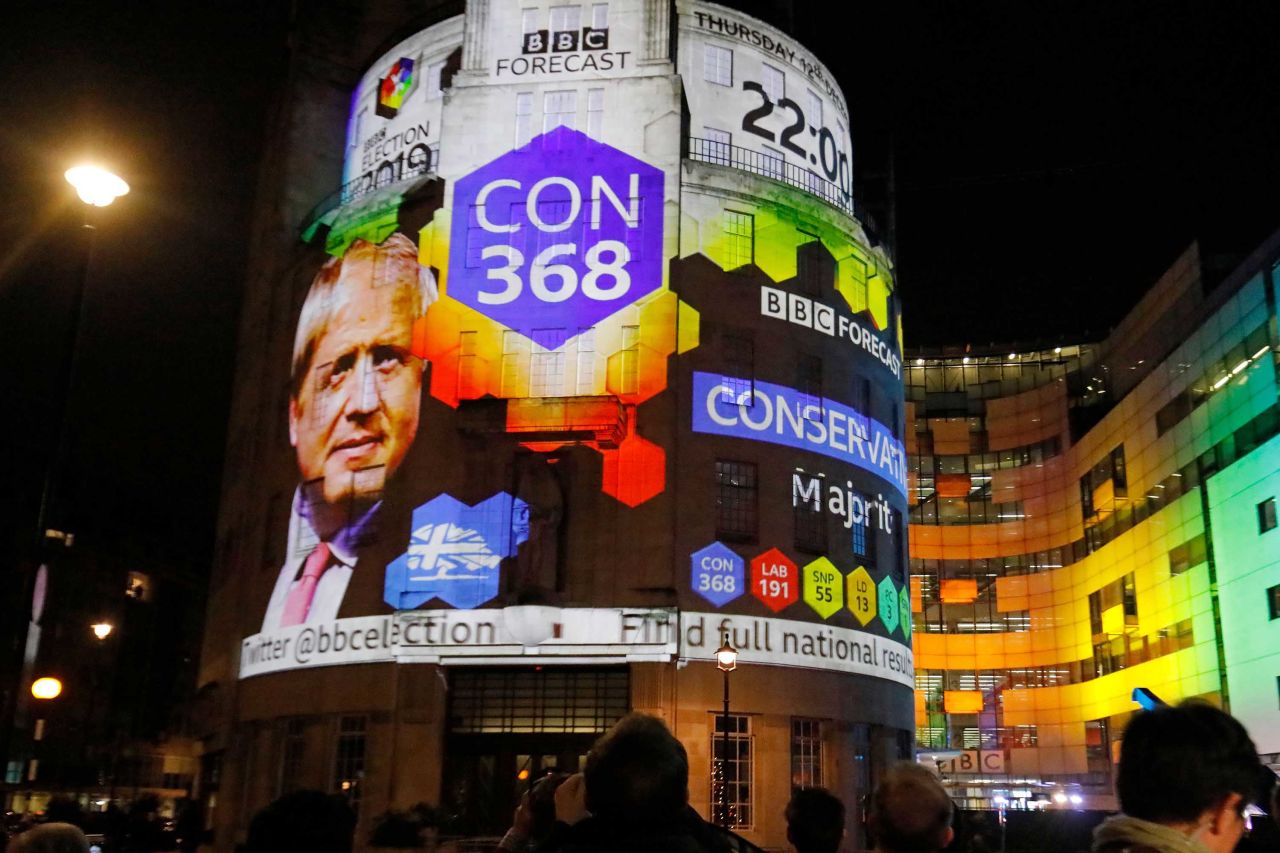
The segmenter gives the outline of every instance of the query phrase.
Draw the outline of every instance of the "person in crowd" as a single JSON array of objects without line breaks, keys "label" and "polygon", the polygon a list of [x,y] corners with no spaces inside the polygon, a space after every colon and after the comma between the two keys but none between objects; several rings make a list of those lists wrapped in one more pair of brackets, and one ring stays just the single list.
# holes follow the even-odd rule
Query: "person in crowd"
[{"label": "person in crowd", "polygon": [[1246,831],[1245,809],[1260,795],[1262,780],[1269,774],[1258,759],[1256,748],[1243,726],[1231,716],[1206,702],[1188,701],[1176,706],[1137,712],[1124,731],[1116,787],[1122,813],[1107,819],[1094,831],[1093,853],[1224,853],[1234,850]]},{"label": "person in crowd", "polygon": [[658,718],[634,712],[621,720],[594,744],[587,757],[584,772],[569,777],[555,792],[556,825],[547,841],[539,849],[539,853],[634,853],[660,851],[667,853],[726,853],[734,848],[735,836],[706,822],[689,806],[688,759],[684,747]]},{"label": "person in crowd", "polygon": [[345,800],[340,797],[312,790],[303,790],[286,794],[265,807],[252,818],[243,853],[280,853],[284,851],[304,851],[308,853],[351,853],[353,848],[356,816]]},{"label": "person in crowd", "polygon": [[889,768],[872,795],[868,827],[874,839],[876,853],[936,853],[949,845],[954,837],[952,822],[954,807],[946,791],[933,773],[923,766],[903,761]]},{"label": "person in crowd", "polygon": [[50,822],[33,827],[15,838],[6,849],[8,853],[89,853],[90,849],[88,841],[83,832],[73,824],[60,822]]},{"label": "person in crowd", "polygon": [[816,787],[796,790],[786,808],[787,838],[798,853],[837,853],[845,834],[845,807],[839,799],[823,788]]},{"label": "person in crowd", "polygon": [[407,236],[395,232],[378,246],[357,238],[340,258],[330,258],[318,272],[303,303],[294,340],[288,414],[290,440],[294,449],[301,482],[293,502],[285,559],[265,611],[262,631],[336,618],[357,563],[360,546],[367,542],[381,504],[384,484],[397,470],[415,439],[419,424],[424,362],[411,353],[414,325],[438,296],[432,272],[419,264],[417,248]]},{"label": "person in crowd", "polygon": [[521,853],[525,851],[536,851],[550,836],[555,824],[555,792],[570,774],[555,771],[543,777],[523,796],[516,810],[512,826],[500,841],[497,849],[503,853]]}]

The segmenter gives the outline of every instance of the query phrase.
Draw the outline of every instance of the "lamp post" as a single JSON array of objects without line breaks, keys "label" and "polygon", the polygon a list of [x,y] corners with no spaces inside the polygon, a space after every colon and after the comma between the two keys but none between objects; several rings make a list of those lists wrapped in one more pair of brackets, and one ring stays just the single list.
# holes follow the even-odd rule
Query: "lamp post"
[{"label": "lamp post", "polygon": [[[53,537],[70,546],[72,536],[66,531],[48,528],[55,508],[56,490],[67,450],[70,402],[78,359],[79,344],[84,318],[84,299],[93,255],[95,227],[87,212],[81,227],[86,239],[81,268],[73,298],[71,322],[68,334],[68,359],[63,377],[56,445],[50,462],[46,468],[37,520],[37,540],[42,550],[47,539]],[[90,209],[109,206],[116,198],[129,193],[129,186],[123,179],[104,169],[83,164],[67,170],[64,175],[79,197]]]},{"label": "lamp post", "polygon": [[716,651],[717,666],[723,672],[723,712],[722,729],[723,741],[720,765],[721,778],[720,785],[720,825],[727,828],[729,824],[728,801],[728,776],[727,772],[730,741],[730,708],[729,673],[736,669],[738,651],[729,643],[729,632],[725,629],[722,646]]}]

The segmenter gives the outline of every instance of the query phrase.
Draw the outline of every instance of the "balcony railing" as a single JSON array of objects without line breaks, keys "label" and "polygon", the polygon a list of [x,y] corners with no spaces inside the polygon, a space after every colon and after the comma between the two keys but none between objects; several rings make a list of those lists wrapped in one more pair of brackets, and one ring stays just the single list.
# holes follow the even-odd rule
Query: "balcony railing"
[{"label": "balcony railing", "polygon": [[738,169],[775,180],[806,191],[858,220],[869,230],[874,230],[873,220],[852,197],[837,185],[813,171],[787,161],[781,157],[715,140],[689,137],[687,159]]}]

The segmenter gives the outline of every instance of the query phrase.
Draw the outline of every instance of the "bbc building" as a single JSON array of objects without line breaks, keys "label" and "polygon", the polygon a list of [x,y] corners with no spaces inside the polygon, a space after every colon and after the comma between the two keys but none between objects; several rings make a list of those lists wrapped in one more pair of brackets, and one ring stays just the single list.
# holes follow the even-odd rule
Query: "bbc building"
[{"label": "bbc building", "polygon": [[[631,710],[660,716],[689,750],[691,805],[763,847],[785,847],[784,807],[794,788],[824,785],[853,807],[890,763],[912,755],[914,708],[901,323],[891,260],[853,200],[849,105],[822,61],[769,23],[712,3],[622,0],[574,5],[473,0],[424,16],[419,4],[381,3],[298,21],[288,81],[261,172],[197,709],[204,741],[201,787],[218,851],[244,840],[251,815],[285,792],[306,788],[341,793],[358,809],[361,846],[387,813],[426,803],[439,809],[441,836],[500,836],[527,784],[548,769],[579,770],[592,741]],[[737,650],[737,669],[722,674],[714,654],[726,642]]]}]

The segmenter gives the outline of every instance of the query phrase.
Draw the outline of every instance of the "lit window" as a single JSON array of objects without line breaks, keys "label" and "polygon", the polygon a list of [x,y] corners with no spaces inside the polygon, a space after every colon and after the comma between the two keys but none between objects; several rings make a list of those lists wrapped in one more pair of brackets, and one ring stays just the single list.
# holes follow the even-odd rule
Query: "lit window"
[{"label": "lit window", "polygon": [[339,720],[339,725],[334,764],[333,792],[345,797],[354,809],[358,809],[365,765],[367,719],[363,716],[342,716]]},{"label": "lit window", "polygon": [[587,132],[589,136],[597,139],[601,138],[603,129],[604,103],[604,88],[594,88],[587,91]]},{"label": "lit window", "polygon": [[550,8],[550,29],[553,33],[580,29],[581,21],[581,5],[567,5],[565,6],[554,6]]},{"label": "lit window", "polygon": [[1273,529],[1277,526],[1277,515],[1275,498],[1268,498],[1257,505],[1258,522],[1260,535]]},{"label": "lit window", "polygon": [[722,714],[714,717],[711,777],[711,813],[716,824],[739,829],[750,827],[752,823],[752,800],[753,754],[749,717],[745,715],[729,715],[727,719]]},{"label": "lit window", "polygon": [[823,784],[822,767],[822,726],[820,720],[801,718],[792,718],[791,752],[791,783],[793,788],[804,788],[819,787]]},{"label": "lit window", "polygon": [[753,407],[755,402],[753,391],[755,374],[754,345],[752,338],[737,334],[726,334],[722,341],[724,371],[721,377],[721,402],[731,405]]},{"label": "lit window", "polygon": [[730,131],[704,126],[702,150],[698,152],[705,161],[725,165],[732,165],[732,137]]},{"label": "lit window", "polygon": [[726,270],[732,270],[754,262],[754,215],[726,209],[724,221],[725,243],[724,253]]},{"label": "lit window", "polygon": [[530,340],[518,332],[508,330],[503,332],[503,349],[501,371],[501,384],[500,395],[506,398],[522,396],[521,381],[528,363],[530,352]]},{"label": "lit window", "polygon": [[761,80],[761,85],[768,98],[775,103],[786,97],[785,88],[785,74],[780,70],[766,63],[762,63]]},{"label": "lit window", "polygon": [[544,97],[543,120],[543,133],[547,133],[557,127],[564,126],[573,129],[576,125],[577,99],[577,92],[569,90],[545,92]]},{"label": "lit window", "polygon": [[521,15],[522,25],[522,33],[526,35],[537,31],[539,18],[538,9],[534,8],[522,9]]},{"label": "lit window", "polygon": [[718,85],[727,86],[733,86],[733,53],[731,49],[705,43],[704,48],[703,67],[705,80]]},{"label": "lit window", "polygon": [[529,92],[521,92],[516,94],[515,120],[515,147],[520,147],[528,143],[532,136],[533,93]]},{"label": "lit window", "polygon": [[591,26],[595,29],[603,29],[608,27],[608,3],[600,3],[591,5]]}]

